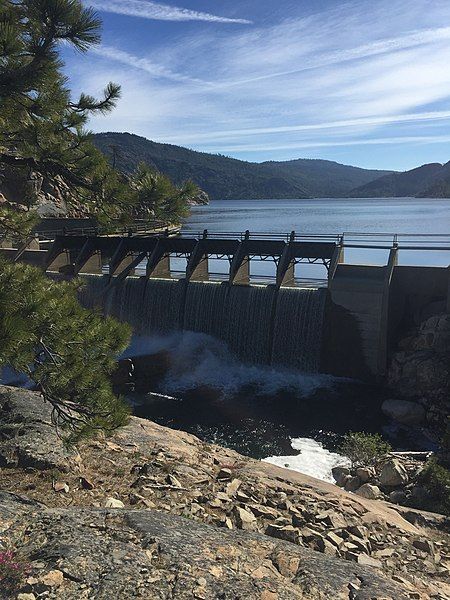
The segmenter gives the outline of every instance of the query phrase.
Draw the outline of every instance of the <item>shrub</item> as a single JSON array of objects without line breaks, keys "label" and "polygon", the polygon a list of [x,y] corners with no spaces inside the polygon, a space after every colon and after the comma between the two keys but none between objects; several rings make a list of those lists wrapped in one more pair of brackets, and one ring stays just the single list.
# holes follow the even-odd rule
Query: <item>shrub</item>
[{"label": "shrub", "polygon": [[338,451],[349,458],[353,467],[366,466],[372,466],[376,464],[378,460],[392,450],[390,444],[385,441],[380,434],[371,434],[363,432],[349,432],[344,437]]},{"label": "shrub", "polygon": [[446,468],[438,463],[437,459],[431,458],[421,473],[418,480],[419,484],[423,486],[428,491],[428,497],[422,506],[416,507],[450,516],[450,471]]},{"label": "shrub", "polygon": [[28,572],[29,568],[28,564],[23,559],[19,558],[13,550],[0,550],[0,593],[13,593],[21,584]]}]

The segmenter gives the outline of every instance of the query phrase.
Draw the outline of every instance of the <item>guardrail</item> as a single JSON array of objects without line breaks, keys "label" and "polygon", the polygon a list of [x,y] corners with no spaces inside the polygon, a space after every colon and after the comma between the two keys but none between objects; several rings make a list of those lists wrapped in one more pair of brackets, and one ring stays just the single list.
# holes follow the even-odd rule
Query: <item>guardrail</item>
[{"label": "guardrail", "polygon": [[247,231],[212,231],[208,230],[198,231],[181,231],[183,237],[199,239],[204,238],[212,239],[257,240],[276,240],[290,242],[310,242],[315,241],[336,243],[348,248],[389,249],[396,247],[406,250],[435,250],[450,251],[450,234],[391,233],[387,232],[344,232],[336,234],[300,233],[293,231],[288,233]]},{"label": "guardrail", "polygon": [[132,235],[149,233],[154,230],[159,232],[166,229],[169,232],[171,228],[180,229],[175,226],[171,226],[166,222],[157,220],[141,223],[135,223],[132,225],[120,227],[116,227],[113,229],[107,229],[96,226],[73,228],[62,228],[51,230],[40,231],[33,234],[41,240],[51,240],[60,235],[69,236],[79,236],[92,237],[102,235],[130,236]]}]

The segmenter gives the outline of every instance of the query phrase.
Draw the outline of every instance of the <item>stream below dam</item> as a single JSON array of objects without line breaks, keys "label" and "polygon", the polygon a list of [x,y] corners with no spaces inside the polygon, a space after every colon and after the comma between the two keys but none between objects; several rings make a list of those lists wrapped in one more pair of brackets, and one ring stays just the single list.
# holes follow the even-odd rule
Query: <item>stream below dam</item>
[{"label": "stream below dam", "polygon": [[220,444],[257,459],[263,459],[328,481],[332,481],[331,468],[346,461],[337,452],[343,434],[350,431],[383,432],[396,450],[432,449],[431,442],[420,432],[392,425],[381,413],[380,406],[386,395],[378,387],[355,381],[319,374],[305,373],[289,368],[276,366],[248,364],[235,357],[224,343],[208,335],[192,332],[178,332],[153,336],[136,337],[124,356],[155,355],[166,352],[169,358],[167,370],[153,389],[160,394],[132,393],[127,396],[137,416],[148,418],[160,424],[192,433],[205,441]]}]

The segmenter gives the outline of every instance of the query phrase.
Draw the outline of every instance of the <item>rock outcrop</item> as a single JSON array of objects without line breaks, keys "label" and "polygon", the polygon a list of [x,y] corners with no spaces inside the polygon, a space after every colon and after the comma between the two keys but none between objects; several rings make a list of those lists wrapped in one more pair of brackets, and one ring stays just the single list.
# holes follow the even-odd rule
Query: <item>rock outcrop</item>
[{"label": "rock outcrop", "polygon": [[427,423],[441,433],[447,417],[450,413],[450,313],[441,313],[429,317],[399,342],[398,349],[392,357],[388,375],[388,382],[391,389],[399,394],[400,399],[414,402],[416,405],[396,404],[392,401],[384,405],[384,410],[393,418],[404,424],[417,424],[421,422]]},{"label": "rock outcrop", "polygon": [[[190,434],[171,430],[136,417],[109,439],[91,439],[69,453],[52,428],[49,408],[36,393],[4,387],[0,389],[0,455],[4,457],[1,469],[0,528],[3,543],[13,548],[31,564],[31,572],[16,593],[59,599],[154,598],[246,599],[269,600],[300,598],[311,599],[446,599],[450,593],[450,546],[444,518],[406,509],[345,492],[335,486],[289,470],[245,457],[227,449],[202,442]],[[47,461],[42,458],[51,447]]]},{"label": "rock outcrop", "polygon": [[52,179],[46,178],[36,172],[29,173],[28,169],[3,166],[0,171],[0,205],[22,211],[27,211],[29,206],[33,205],[38,215],[43,218],[54,217],[79,217],[86,216],[86,212],[74,194],[73,190],[58,176]]},{"label": "rock outcrop", "polygon": [[333,475],[338,486],[365,498],[375,500],[386,500],[392,503],[409,507],[418,507],[435,506],[439,503],[434,495],[436,490],[431,491],[424,486],[423,476],[426,468],[433,456],[431,452],[413,452],[411,453],[393,453],[379,460],[375,466],[369,469],[342,467],[333,467]]},{"label": "rock outcrop", "polygon": [[419,399],[429,408],[433,403],[445,404],[448,409],[450,386],[450,313],[441,313],[428,318],[399,342],[397,351],[392,358],[389,373],[389,384],[391,388],[398,391],[404,399]]},{"label": "rock outcrop", "polygon": [[150,598],[209,599],[308,600],[350,598],[361,600],[388,598],[406,600],[410,597],[403,583],[392,581],[366,566],[340,561],[326,555],[260,534],[229,531],[155,510],[112,510],[89,508],[49,509],[37,503],[24,503],[22,499],[7,493],[0,493],[0,518],[4,540],[16,545],[23,535],[19,551],[29,557],[31,571],[17,593],[30,594],[30,598],[42,597],[61,600]]},{"label": "rock outcrop", "polygon": [[203,190],[199,190],[199,192],[197,196],[189,200],[189,204],[192,205],[208,205],[210,201],[209,195],[204,191]]},{"label": "rock outcrop", "polygon": [[388,399],[383,402],[381,408],[384,414],[394,420],[402,424],[414,426],[419,425],[424,422],[426,414],[424,407],[421,404],[407,400],[397,399]]}]

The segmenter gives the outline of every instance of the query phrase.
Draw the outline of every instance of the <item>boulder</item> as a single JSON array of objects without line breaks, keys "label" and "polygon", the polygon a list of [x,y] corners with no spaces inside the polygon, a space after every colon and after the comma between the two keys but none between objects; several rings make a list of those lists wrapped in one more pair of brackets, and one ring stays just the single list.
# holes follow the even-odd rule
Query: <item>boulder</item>
[{"label": "boulder", "polygon": [[337,485],[340,487],[344,487],[347,481],[350,474],[350,469],[344,466],[337,466],[332,469],[332,474],[335,480]]},{"label": "boulder", "polygon": [[441,355],[431,350],[415,350],[410,352],[399,351],[394,354],[389,370],[388,378],[389,386],[405,397],[412,398],[423,397],[433,400],[443,400],[447,397],[450,386],[450,369],[448,355]]},{"label": "boulder", "polygon": [[428,554],[434,554],[434,547],[433,543],[429,540],[423,538],[421,539],[417,539],[413,541],[413,546],[419,550]]},{"label": "boulder", "polygon": [[269,524],[265,532],[268,536],[291,542],[298,543],[300,537],[300,533],[298,529],[290,525],[284,526],[273,524]]},{"label": "boulder", "polygon": [[414,485],[411,489],[411,493],[410,498],[413,506],[420,506],[426,503],[429,498],[430,494],[429,490],[424,487],[420,485]]},{"label": "boulder", "polygon": [[395,487],[403,485],[408,482],[408,476],[406,471],[404,467],[395,459],[390,459],[385,462],[382,468],[379,478],[381,486],[386,487]]},{"label": "boulder", "polygon": [[40,469],[57,469],[64,472],[70,471],[78,456],[75,450],[66,446],[52,424],[52,409],[50,404],[45,402],[39,394],[24,389],[7,386],[0,386],[0,467],[6,466],[29,467]]},{"label": "boulder", "polygon": [[234,496],[239,489],[242,483],[243,482],[239,479],[233,479],[226,487],[226,491],[227,495],[231,497]]},{"label": "boulder", "polygon": [[380,568],[383,566],[382,565],[381,561],[368,555],[363,553],[363,554],[358,555],[357,561],[360,565],[372,567],[376,568]]},{"label": "boulder", "polygon": [[350,470],[348,467],[344,466],[336,466],[332,468],[332,473],[333,477],[337,480],[341,475],[348,475],[350,474]]},{"label": "boulder", "polygon": [[41,577],[38,581],[42,583],[43,585],[51,588],[58,587],[63,584],[64,580],[63,573],[59,570],[54,569],[50,571]]},{"label": "boulder", "polygon": [[379,499],[382,495],[380,490],[378,486],[367,483],[365,483],[354,492],[361,497],[368,499],[373,500]]},{"label": "boulder", "polygon": [[217,479],[222,480],[231,480],[232,478],[232,473],[231,469],[227,468],[221,468],[218,474],[217,475]]},{"label": "boulder", "polygon": [[252,531],[256,530],[257,526],[257,520],[254,514],[242,508],[238,507],[234,507],[233,513],[234,513],[236,524],[238,528],[243,530]]},{"label": "boulder", "polygon": [[353,492],[357,490],[361,485],[361,481],[360,481],[359,477],[355,476],[349,478],[345,484],[344,488],[346,491]]},{"label": "boulder", "polygon": [[390,418],[404,425],[419,425],[424,421],[426,413],[424,408],[418,403],[406,400],[396,399],[389,399],[384,401],[381,408],[383,413]]},{"label": "boulder", "polygon": [[368,482],[373,478],[375,474],[373,470],[369,468],[363,467],[361,467],[356,469],[356,474],[359,478],[362,484],[364,484]]},{"label": "boulder", "polygon": [[108,508],[124,508],[124,503],[118,499],[112,497],[108,497],[105,503],[105,507]]},{"label": "boulder", "polygon": [[407,497],[406,493],[402,490],[393,490],[389,495],[389,501],[395,504],[402,504],[406,501]]},{"label": "boulder", "polygon": [[61,492],[68,493],[70,490],[68,484],[62,481],[56,481],[53,486],[53,488],[55,491],[56,492]]}]

